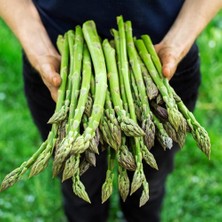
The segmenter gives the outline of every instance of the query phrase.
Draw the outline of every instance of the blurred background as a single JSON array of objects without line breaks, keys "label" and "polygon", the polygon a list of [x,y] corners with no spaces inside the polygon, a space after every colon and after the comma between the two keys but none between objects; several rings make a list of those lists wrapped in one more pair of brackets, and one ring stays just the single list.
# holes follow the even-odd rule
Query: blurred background
[{"label": "blurred background", "polygon": [[[188,135],[185,147],[177,154],[175,162],[175,170],[167,181],[166,197],[163,205],[162,218],[162,222],[217,222],[222,221],[222,141],[221,137],[222,135],[222,13],[219,13],[201,34],[197,40],[200,50],[202,77],[202,84],[200,88],[199,99],[196,107],[195,114],[196,118],[207,130],[210,136],[212,144],[212,149],[211,160],[208,160],[204,154],[198,149],[193,139]],[[11,171],[31,156],[34,151],[40,146],[41,142],[40,137],[31,118],[24,95],[23,88],[23,81],[21,71],[21,48],[17,40],[0,18],[0,182]],[[27,176],[21,181],[9,189],[0,194],[0,221],[7,222],[61,222],[65,221],[62,209],[62,204],[58,179],[52,179],[51,162],[47,169],[37,176],[29,180]],[[118,198],[115,191],[111,201],[110,222],[121,222],[121,213],[118,208]]]}]

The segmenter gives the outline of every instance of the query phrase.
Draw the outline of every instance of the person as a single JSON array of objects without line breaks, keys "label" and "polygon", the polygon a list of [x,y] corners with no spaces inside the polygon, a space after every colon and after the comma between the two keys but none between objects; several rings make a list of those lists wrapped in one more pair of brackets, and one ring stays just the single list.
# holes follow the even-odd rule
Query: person
[{"label": "person", "polygon": [[[207,0],[141,0],[137,1],[129,0],[106,0],[102,1],[96,0],[92,1],[82,0],[47,0],[0,0],[0,14],[19,40],[23,48],[23,68],[25,92],[29,106],[35,122],[44,141],[47,136],[51,126],[46,123],[54,111],[58,88],[61,82],[59,71],[60,57],[55,45],[57,35],[62,34],[89,19],[93,19],[96,23],[99,35],[103,38],[110,38],[109,29],[116,26],[116,16],[123,15],[124,19],[132,21],[134,35],[149,34],[155,45],[156,50],[162,62],[162,73],[169,79],[171,84],[189,109],[193,110],[197,99],[200,82],[200,65],[197,45],[195,41],[199,34],[222,7],[222,0],[215,0],[213,3]],[[157,144],[152,150],[159,166],[159,171],[152,170],[148,165],[144,168],[150,187],[150,199],[145,206],[138,208],[140,191],[129,197],[125,203],[121,203],[122,210],[127,221],[147,221],[156,222],[160,221],[160,212],[165,190],[165,184],[167,176],[173,169],[173,161],[177,146],[170,150],[164,152]],[[98,156],[97,167],[89,170],[81,177],[92,202],[91,206],[72,194],[71,180],[61,184],[64,202],[64,210],[68,220],[74,222],[106,221],[108,217],[108,202],[101,204],[100,193],[106,170],[104,158],[104,153]]]}]

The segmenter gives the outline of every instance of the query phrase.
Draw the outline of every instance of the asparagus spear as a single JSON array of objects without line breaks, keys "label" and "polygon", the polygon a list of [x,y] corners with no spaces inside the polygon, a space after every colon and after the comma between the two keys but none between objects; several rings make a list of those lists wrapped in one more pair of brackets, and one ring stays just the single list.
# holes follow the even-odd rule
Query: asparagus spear
[{"label": "asparagus spear", "polygon": [[73,175],[77,173],[78,168],[79,170],[80,163],[80,159],[79,155],[74,155],[76,156],[73,156],[67,159],[64,165],[64,169],[62,175],[62,182],[63,182],[68,179],[73,177]]},{"label": "asparagus spear", "polygon": [[173,93],[177,103],[178,107],[180,111],[183,115],[184,116],[191,131],[191,133],[201,151],[209,158],[210,158],[211,150],[211,144],[209,136],[207,132],[200,124],[196,119],[194,115],[189,111],[180,98],[175,92],[172,88],[172,93]]},{"label": "asparagus spear", "polygon": [[151,55],[148,52],[143,41],[143,40],[140,39],[135,41],[136,46],[143,61],[155,83],[159,90],[166,105],[170,123],[172,124],[176,131],[177,133],[180,129],[182,132],[186,132],[186,125],[184,121],[184,119],[182,115],[178,110],[176,103],[174,99],[168,91],[168,89],[164,83],[164,81],[162,81],[166,78],[161,78],[153,63],[151,59]]},{"label": "asparagus spear", "polygon": [[142,156],[146,163],[152,167],[153,168],[157,170],[158,170],[158,167],[155,159],[153,155],[149,150],[147,146],[145,145],[144,140],[143,138],[140,138],[140,143],[142,154]]},{"label": "asparagus spear", "polygon": [[159,94],[158,88],[157,88],[150,75],[147,69],[139,56],[138,55],[138,60],[140,64],[141,70],[143,77],[144,82],[146,87],[146,92],[149,99],[150,100],[152,100],[156,98]]},{"label": "asparagus spear", "polygon": [[92,70],[91,69],[91,62],[89,53],[87,48],[86,45],[83,49],[83,63],[82,78],[82,82],[80,90],[80,94],[75,112],[72,123],[72,129],[70,125],[70,129],[67,136],[61,145],[60,149],[57,152],[54,160],[53,167],[53,173],[55,176],[59,172],[61,168],[63,163],[67,157],[69,155],[72,148],[73,143],[79,134],[79,129],[83,114],[85,109],[85,105],[87,101],[89,91],[90,87],[90,82]]},{"label": "asparagus spear", "polygon": [[147,95],[146,94],[145,84],[144,84],[140,63],[137,57],[139,57],[134,44],[132,30],[132,26],[130,21],[125,22],[126,37],[127,45],[127,51],[129,59],[132,69],[138,90],[141,103],[142,115],[142,129],[144,130],[145,134],[145,140],[146,144],[149,149],[154,146],[155,132],[155,128],[154,124],[152,120],[152,113],[151,113]]},{"label": "asparagus spear", "polygon": [[[142,35],[142,38],[145,45],[150,55],[154,65],[156,68],[159,74],[160,78],[164,79],[163,80],[163,82],[168,92],[169,97],[173,100],[174,100],[174,96],[172,91],[172,87],[171,87],[167,78],[163,77],[162,72],[162,68],[160,60],[157,54],[150,38],[148,35]],[[185,120],[182,115],[180,118],[181,123],[179,125],[178,129],[177,129],[174,124],[173,126],[178,134],[179,134],[180,139],[179,139],[181,144],[183,144],[185,140],[186,136],[186,131],[187,125]],[[171,118],[171,115],[169,115],[169,118]],[[175,110],[179,109],[175,106],[177,109]],[[171,123],[172,125],[172,120]]]},{"label": "asparagus spear", "polygon": [[[115,50],[112,48],[107,39],[106,38],[103,42],[103,48],[105,56],[107,67],[108,73],[108,80],[111,97],[112,101],[114,105],[114,108],[118,117],[117,117],[120,124],[121,130],[128,136],[140,136],[144,135],[144,133],[142,129],[131,119],[127,116],[126,112],[123,107],[123,102],[120,96],[120,94],[125,95],[125,93],[121,93],[120,90],[118,71],[116,63],[117,63],[115,56]],[[115,36],[116,41],[119,41],[117,40],[118,36],[117,38],[118,33],[113,30],[113,32]],[[123,86],[121,90],[124,90]],[[119,54],[118,52],[117,55]]]},{"label": "asparagus spear", "polygon": [[123,167],[119,165],[118,168],[118,187],[120,195],[123,201],[124,202],[125,202],[128,195],[129,195],[130,189],[130,182],[127,172],[127,170],[123,168]]},{"label": "asparagus spear", "polygon": [[[68,111],[69,101],[65,99],[69,93],[69,87],[67,92],[66,87],[68,80],[69,79],[65,79],[65,83],[67,83],[63,85],[63,89],[61,86],[58,92],[60,95],[58,98],[58,99],[55,111],[51,118],[48,121],[49,124],[58,123],[66,118]],[[68,44],[67,41],[69,41],[71,32],[67,32],[65,37],[64,37],[61,35],[59,35],[56,43],[61,55],[63,53],[63,49],[64,47],[68,47],[67,44]],[[63,70],[60,71],[62,76],[63,71],[65,73],[69,72],[68,71],[68,62],[69,58],[68,54],[67,54],[65,59],[61,62],[61,67],[63,67]],[[62,63],[62,62],[67,64],[66,65],[62,65]],[[68,74],[67,73],[65,78],[68,78]],[[65,38],[67,38],[66,43],[65,42]],[[70,50],[69,51],[70,53]]]},{"label": "asparagus spear", "polygon": [[135,171],[136,169],[136,163],[132,153],[130,152],[128,148],[125,144],[126,143],[123,143],[117,153],[117,159],[120,166],[127,170],[131,171]]},{"label": "asparagus spear", "polygon": [[168,114],[166,108],[160,105],[155,101],[151,101],[151,108],[153,112],[158,118],[164,122],[168,122]]},{"label": "asparagus spear", "polygon": [[[26,161],[25,161],[18,167],[8,174],[6,176],[3,180],[1,186],[0,191],[7,189],[12,186],[22,178],[22,177],[33,164],[37,162],[38,165],[38,162],[39,156],[47,149],[52,152],[53,147],[50,147],[50,145],[54,145],[55,137],[55,135],[57,131],[57,124],[53,124],[52,127],[51,133],[46,140],[41,145],[39,149]],[[57,41],[57,45],[59,45],[62,56],[60,74],[61,72],[62,83],[58,92],[58,101],[59,101],[56,105],[56,110],[60,110],[63,104],[62,100],[64,99],[64,93],[66,85],[67,74],[68,66],[68,52],[67,41],[67,37],[65,34],[65,37],[59,36]],[[42,167],[36,170],[36,174],[40,172],[45,167],[44,163]],[[45,158],[46,162],[47,162],[49,158],[48,154]]]},{"label": "asparagus spear", "polygon": [[99,127],[104,141],[115,150],[118,150],[119,148],[119,143],[117,143],[117,141],[113,139],[112,132],[109,126],[108,120],[106,116],[102,116],[101,119]]},{"label": "asparagus spear", "polygon": [[118,146],[118,148],[121,144],[121,129],[118,123],[112,103],[109,90],[107,90],[106,95],[106,99],[105,106],[104,115],[106,115],[108,121],[108,125],[110,129],[112,138],[115,140]]},{"label": "asparagus spear", "polygon": [[173,141],[172,140],[168,135],[166,131],[163,126],[163,125],[155,115],[153,115],[154,125],[155,123],[157,131],[156,133],[157,139],[165,151],[166,148],[171,149],[173,145]]},{"label": "asparagus spear", "polygon": [[123,76],[121,74],[121,64],[120,45],[120,36],[118,31],[114,29],[112,29],[112,34],[113,32],[115,46],[117,59],[118,76],[119,78],[120,92],[123,103],[123,108],[126,112],[128,117],[129,117],[129,109],[127,99],[124,83]]},{"label": "asparagus spear", "polygon": [[[68,40],[70,52],[70,67],[69,82],[70,84],[68,85],[70,92],[69,98],[66,99],[70,99],[70,104],[69,111],[68,120],[66,128],[66,135],[68,136],[68,134],[72,134],[73,131],[70,131],[71,127],[73,123],[73,119],[75,114],[75,110],[79,93],[80,83],[80,79],[82,65],[83,43],[83,35],[80,26],[76,26],[75,31],[75,36],[72,31],[68,32]],[[61,142],[58,146],[56,150],[55,156],[53,164],[53,174],[54,176],[58,174],[61,169],[62,165],[62,164],[69,153],[70,151],[70,145],[72,141],[66,139],[71,137],[66,137]],[[78,129],[78,126],[75,130],[76,132],[74,133],[78,133],[76,129]],[[76,139],[75,138],[75,137],[71,139],[72,140]]]},{"label": "asparagus spear", "polygon": [[[95,135],[90,142],[89,149],[88,147],[89,151],[90,151],[96,154],[99,154],[99,150],[98,148],[101,137],[99,131],[99,129],[97,129],[95,133]],[[84,114],[83,117],[83,125],[84,129],[86,129],[88,125],[88,118],[86,114]],[[90,113],[91,115],[91,112]]]},{"label": "asparagus spear", "polygon": [[69,46],[72,47],[73,47],[73,57],[71,63],[72,64],[73,62],[73,70],[72,68],[73,73],[71,73],[72,88],[71,93],[71,101],[69,113],[69,120],[68,127],[67,131],[69,131],[69,127],[71,127],[74,118],[76,106],[77,106],[79,93],[81,81],[82,59],[83,55],[83,48],[84,42],[82,30],[80,26],[76,26],[75,29],[75,34],[74,45]]},{"label": "asparagus spear", "polygon": [[96,156],[94,152],[91,152],[89,149],[84,152],[86,161],[89,163],[90,163],[90,165],[95,167],[96,165]]},{"label": "asparagus spear", "polygon": [[[90,94],[88,96],[87,103],[85,109],[85,114],[83,116],[83,122],[84,131],[87,128],[88,124],[88,118],[91,116],[93,103],[93,99],[95,95],[95,79],[93,74],[93,72],[91,76],[90,87]],[[89,149],[88,147],[89,151],[90,151],[96,154],[99,154],[99,148],[98,150],[99,143],[102,139],[100,135],[99,129],[97,127],[95,134],[95,135],[90,142]]]},{"label": "asparagus spear", "polygon": [[[125,31],[123,18],[122,16],[118,16],[117,18],[117,22],[119,34],[120,39],[119,37],[120,67],[120,76],[122,76],[126,95],[127,101],[129,108],[130,117],[136,122],[137,122],[136,114],[135,113],[135,109],[130,86],[129,73],[127,56],[126,41]],[[139,138],[135,137],[134,138],[135,143],[134,150],[134,154],[136,162],[137,167],[133,177],[133,180],[131,186],[131,194],[137,190],[142,184],[145,179],[146,181],[145,175],[143,170],[142,159],[142,154],[140,145],[139,140]]]},{"label": "asparagus spear", "polygon": [[18,181],[22,178],[22,177],[33,164],[41,153],[43,152],[46,147],[47,143],[47,141],[43,142],[38,150],[26,161],[25,161],[18,167],[8,174],[6,175],[1,184],[0,191],[0,192],[5,190],[12,186]]},{"label": "asparagus spear", "polygon": [[[73,30],[69,30],[67,33],[68,38],[69,52],[69,62],[70,60],[69,69],[69,73],[67,77],[66,91],[64,105],[63,104],[64,113],[62,118],[59,118],[55,121],[53,121],[58,123],[58,135],[55,146],[55,154],[61,143],[65,137],[67,132],[68,114],[71,99],[72,83],[73,69],[73,65],[74,57],[73,59],[74,53],[73,47],[74,43],[74,32]],[[61,46],[57,46],[60,47],[61,49]],[[47,122],[50,123],[50,121]]]},{"label": "asparagus spear", "polygon": [[142,105],[140,99],[139,93],[138,90],[134,76],[132,72],[132,70],[130,70],[130,76],[132,89],[132,93],[134,102],[136,115],[139,122],[143,121],[142,120],[142,112],[143,114]]},{"label": "asparagus spear", "polygon": [[[166,78],[163,78],[169,94],[176,100],[177,104],[178,107],[180,111],[186,119],[189,126],[192,130],[191,131],[193,137],[197,142],[198,147],[208,156],[208,159],[210,156],[210,147],[211,147],[210,143],[210,139],[207,132],[206,131],[198,122],[195,118],[193,114],[188,110],[181,100],[172,87],[170,87],[169,83]],[[146,46],[146,47],[150,54],[154,64],[160,75],[161,76],[162,74],[161,63],[157,54],[154,48],[151,40],[149,36],[147,35],[143,35],[142,38]],[[180,136],[180,140],[181,146],[184,142],[185,138],[181,140],[182,136],[186,136],[182,135],[184,129],[182,129],[180,133]]]},{"label": "asparagus spear", "polygon": [[114,150],[110,149],[110,147],[107,148],[108,167],[106,174],[106,178],[105,181],[102,186],[102,203],[103,203],[108,200],[108,199],[111,195],[113,190],[114,174],[115,158],[115,154]]},{"label": "asparagus spear", "polygon": [[44,170],[46,168],[51,157],[52,156],[56,141],[57,132],[58,126],[53,124],[52,129],[48,135],[47,140],[47,144],[45,149],[44,150],[38,157],[32,166],[29,177],[33,177],[33,176],[38,174]]},{"label": "asparagus spear", "polygon": [[[47,167],[48,162],[52,155],[55,147],[57,135],[58,128],[58,124],[54,123],[52,126],[50,133],[48,135],[47,140],[47,144],[45,150],[40,154],[35,162],[32,167],[32,168],[30,172],[30,177],[31,177],[38,174]],[[57,100],[55,112],[57,112],[63,105],[65,97],[66,88],[68,75],[69,57],[68,33],[65,33],[63,47],[61,57],[62,55],[61,62],[61,66],[60,70],[62,82],[59,88],[58,93],[58,102]],[[57,43],[60,44],[60,48],[62,45],[62,43]],[[59,41],[62,39],[60,38],[57,40]]]},{"label": "asparagus spear", "polygon": [[143,185],[142,183],[143,189],[142,194],[140,198],[139,208],[140,207],[141,207],[146,204],[149,199],[149,184],[145,181],[143,181]]},{"label": "asparagus spear", "polygon": [[80,177],[80,172],[79,168],[75,174],[74,174],[72,179],[73,183],[73,191],[76,195],[84,200],[89,203],[91,203],[90,199],[86,191],[85,192],[85,187],[83,183],[81,182]]},{"label": "asparagus spear", "polygon": [[77,138],[74,144],[72,149],[74,153],[81,153],[85,151],[85,150],[89,148],[90,142],[95,135],[95,132],[98,127],[101,118],[103,113],[104,106],[107,86],[107,76],[104,56],[103,53],[99,37],[97,33],[96,26],[93,21],[88,21],[83,24],[83,33],[92,58],[93,63],[95,72],[96,85],[94,101],[92,111],[91,118],[90,116],[88,126],[85,130],[83,134]]}]

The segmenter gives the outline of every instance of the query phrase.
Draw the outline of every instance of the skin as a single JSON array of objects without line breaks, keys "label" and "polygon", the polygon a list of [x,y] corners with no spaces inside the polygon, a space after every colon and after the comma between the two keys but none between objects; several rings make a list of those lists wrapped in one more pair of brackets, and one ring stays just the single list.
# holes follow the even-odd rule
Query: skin
[{"label": "skin", "polygon": [[[31,0],[0,0],[0,15],[14,33],[20,42],[32,66],[37,70],[45,84],[48,88],[54,101],[57,101],[57,96],[58,88],[61,82],[61,79],[59,73],[60,56],[52,44],[42,23],[39,15]],[[174,74],[178,64],[188,52],[195,40],[201,32],[222,7],[222,0],[214,0],[213,2],[208,0],[186,0],[178,16],[173,25],[161,42],[155,46],[157,52],[161,60],[163,67],[163,73],[169,80],[173,75]]]},{"label": "skin", "polygon": [[163,73],[168,79],[172,78],[176,70],[178,64],[188,52],[196,39],[201,32],[222,7],[222,0],[214,0],[213,2],[208,0],[186,0],[178,16],[173,25],[168,32],[161,42],[155,46],[157,52],[161,60],[163,66],[162,69]]}]

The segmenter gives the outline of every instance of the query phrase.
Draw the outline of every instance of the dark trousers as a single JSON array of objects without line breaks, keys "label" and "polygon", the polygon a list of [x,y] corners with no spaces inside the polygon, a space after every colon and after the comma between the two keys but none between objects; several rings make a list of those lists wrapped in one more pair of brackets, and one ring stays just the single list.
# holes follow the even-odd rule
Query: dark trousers
[{"label": "dark trousers", "polygon": [[[173,169],[173,164],[174,156],[178,148],[176,144],[171,150],[164,151],[157,143],[152,149],[159,168],[158,171],[151,169],[148,165],[144,164],[144,170],[149,184],[150,192],[150,199],[145,206],[139,208],[139,199],[142,192],[139,190],[127,199],[125,203],[121,203],[122,210],[127,221],[130,222],[141,222],[145,221],[156,222],[160,221],[160,212],[165,190],[165,186],[166,178]],[[69,180],[61,184],[64,206],[64,210],[69,222],[103,222],[107,221],[108,213],[108,202],[101,204],[101,188],[105,178],[106,168],[106,156],[104,151],[97,158],[97,167],[90,168],[81,178],[81,180],[84,184],[91,200],[92,204],[87,203],[74,195],[72,189],[72,181]],[[43,141],[47,138],[48,133],[50,129],[50,125],[45,124],[54,112],[55,104],[52,100],[48,90],[44,85],[39,76],[31,67],[24,55],[23,69],[25,88],[25,92],[27,99],[34,121],[40,131]],[[189,109],[193,110],[196,103],[198,87],[200,83],[200,75],[198,51],[195,45],[195,48],[180,64],[174,77],[170,82]]]}]

